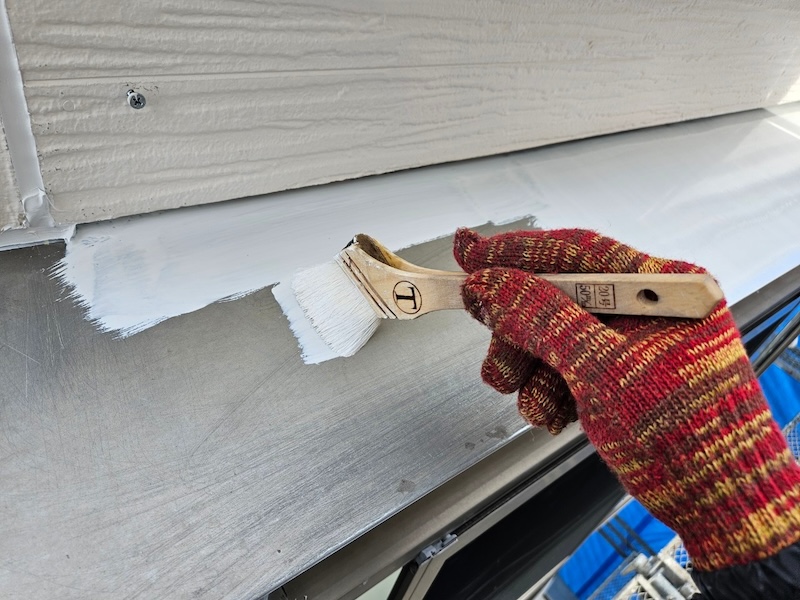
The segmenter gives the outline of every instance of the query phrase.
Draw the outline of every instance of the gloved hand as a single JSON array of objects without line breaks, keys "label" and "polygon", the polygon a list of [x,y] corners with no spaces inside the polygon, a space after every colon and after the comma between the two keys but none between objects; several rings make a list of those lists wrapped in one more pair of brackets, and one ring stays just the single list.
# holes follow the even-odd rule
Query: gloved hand
[{"label": "gloved hand", "polygon": [[705,272],[691,264],[651,257],[608,238],[583,230],[526,231],[483,238],[470,230],[458,230],[455,245],[456,260],[470,274],[462,290],[466,309],[494,332],[483,374],[486,381],[504,393],[519,389],[521,414],[535,425],[545,425],[555,432],[577,416],[590,441],[630,494],[681,537],[697,571],[714,571],[770,557],[800,540],[800,471],[762,395],[731,314],[723,300],[705,320],[606,316],[599,319],[580,308],[568,296],[531,273],[588,272]]}]

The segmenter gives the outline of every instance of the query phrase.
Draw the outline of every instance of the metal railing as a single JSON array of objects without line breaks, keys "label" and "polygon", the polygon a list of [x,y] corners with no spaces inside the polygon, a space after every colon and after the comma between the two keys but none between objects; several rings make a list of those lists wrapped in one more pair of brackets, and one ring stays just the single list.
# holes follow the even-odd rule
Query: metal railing
[{"label": "metal railing", "polygon": [[784,427],[783,431],[788,443],[789,447],[797,460],[800,461],[800,414],[798,414]]},{"label": "metal railing", "polygon": [[631,555],[592,595],[589,600],[685,600],[692,597],[698,591],[691,579],[691,562],[679,538],[677,536],[656,555],[648,558],[641,554]]}]

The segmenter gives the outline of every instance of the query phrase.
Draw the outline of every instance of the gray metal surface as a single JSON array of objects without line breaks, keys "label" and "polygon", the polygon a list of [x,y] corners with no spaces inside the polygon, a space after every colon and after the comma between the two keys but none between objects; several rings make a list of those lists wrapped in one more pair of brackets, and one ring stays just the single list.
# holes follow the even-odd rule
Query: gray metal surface
[{"label": "gray metal surface", "polygon": [[[409,323],[386,323],[357,357],[304,366],[289,328],[268,289],[233,302],[215,304],[123,340],[96,331],[47,273],[64,249],[55,245],[0,252],[0,598],[254,598],[271,590],[499,448],[524,428],[511,399],[495,395],[479,381],[479,368],[489,334],[464,313],[440,313]],[[435,267],[453,267],[448,239],[416,247],[406,258]],[[543,444],[542,453],[554,452],[554,444]]]},{"label": "gray metal surface", "polygon": [[[423,600],[428,593],[444,563],[529,500],[553,483],[568,471],[594,453],[594,448],[584,440],[577,448],[546,473],[542,473],[536,480],[485,516],[475,522],[462,533],[445,538],[446,544],[421,563],[418,558],[419,566],[403,596],[397,600]],[[577,436],[579,432],[577,427],[571,427],[566,436]],[[550,440],[558,443],[559,439],[551,436]],[[519,438],[509,445],[517,445]],[[303,597],[295,593],[294,598]],[[520,462],[525,463],[524,459],[520,457]],[[535,454],[529,450],[529,456]],[[307,597],[314,598],[313,594]],[[294,600],[290,594],[290,600]]]},{"label": "gray metal surface", "polygon": [[[573,424],[558,436],[552,436],[541,431],[529,430],[496,450],[491,454],[396,515],[388,519],[327,559],[298,576],[283,587],[288,600],[329,598],[352,600],[413,559],[424,546],[446,535],[467,521],[473,521],[476,533],[503,516],[534,492],[574,465],[572,458],[585,456],[584,451],[591,448],[577,424]],[[502,499],[507,499],[489,514],[483,514]],[[506,497],[515,490],[518,494],[510,499]],[[520,485],[527,485],[524,491],[519,492]],[[471,541],[470,533],[464,540]],[[535,478],[536,484],[529,484]]]}]

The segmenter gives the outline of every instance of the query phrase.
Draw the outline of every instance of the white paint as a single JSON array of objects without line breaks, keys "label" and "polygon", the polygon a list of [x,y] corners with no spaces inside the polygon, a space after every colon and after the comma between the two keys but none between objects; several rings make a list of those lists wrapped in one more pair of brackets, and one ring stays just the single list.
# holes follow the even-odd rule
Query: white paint
[{"label": "white paint", "polygon": [[[315,364],[336,356],[343,357],[352,356],[370,339],[380,324],[380,320],[372,304],[365,298],[362,290],[346,275],[338,262],[331,260],[300,271],[291,279],[291,289],[303,313],[297,316],[292,305],[281,305],[290,322],[290,326],[297,339],[304,361],[308,364]],[[325,352],[312,351],[320,338],[326,346]],[[287,284],[280,284],[272,290],[282,287]],[[280,303],[281,292],[276,295]]]},{"label": "white paint", "polygon": [[784,131],[800,132],[800,107],[794,105],[778,114],[761,111],[578,142],[516,154],[435,167],[220,204],[82,226],[70,243],[58,273],[100,328],[125,336],[224,298],[235,297],[288,278],[297,270],[328,261],[358,232],[369,233],[393,250],[452,233],[457,227],[508,221],[534,214],[540,227],[592,227],[655,254],[690,260],[710,268],[733,303],[800,263],[797,224],[800,220],[800,139]]},{"label": "white paint", "polygon": [[9,153],[28,226],[35,227],[50,227],[54,224],[50,214],[49,202],[46,195],[38,158],[24,91],[22,78],[6,9],[5,0],[0,0],[0,118],[4,125]]},{"label": "white paint", "polygon": [[57,226],[33,227],[10,229],[4,231],[0,231],[0,251],[10,250],[54,242],[67,241],[74,235],[75,229],[75,225],[66,225],[64,226]]},{"label": "white paint", "polygon": [[277,282],[299,270],[331,259],[357,232],[370,232],[392,249],[426,241],[454,231],[458,227],[511,220],[531,212],[539,205],[520,190],[500,200],[493,193],[471,198],[469,190],[486,178],[486,172],[477,172],[477,180],[462,168],[454,178],[447,175],[453,167],[439,167],[405,174],[397,174],[231,202],[80,226],[57,270],[58,276],[73,288],[74,297],[87,309],[87,316],[105,331],[114,331],[124,336],[141,331],[169,317],[196,310],[217,300],[238,297]]},{"label": "white paint", "polygon": [[22,226],[24,218],[10,158],[1,115],[0,116],[0,236],[4,230]]},{"label": "white paint", "polygon": [[280,305],[283,312],[286,316],[291,330],[297,341],[303,361],[307,364],[318,364],[339,357],[338,353],[331,349],[320,336],[315,328],[308,321],[305,313],[297,300],[291,282],[280,282],[272,288],[272,293]]}]

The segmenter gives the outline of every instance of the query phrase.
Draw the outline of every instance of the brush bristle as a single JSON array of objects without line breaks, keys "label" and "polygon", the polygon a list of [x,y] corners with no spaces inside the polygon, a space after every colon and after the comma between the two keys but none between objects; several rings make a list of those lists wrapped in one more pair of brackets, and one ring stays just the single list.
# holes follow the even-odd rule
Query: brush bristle
[{"label": "brush bristle", "polygon": [[378,327],[380,320],[368,301],[352,280],[346,275],[334,260],[297,273],[292,281],[292,287],[298,303],[314,329],[333,352],[342,357],[352,356],[368,341]]}]

